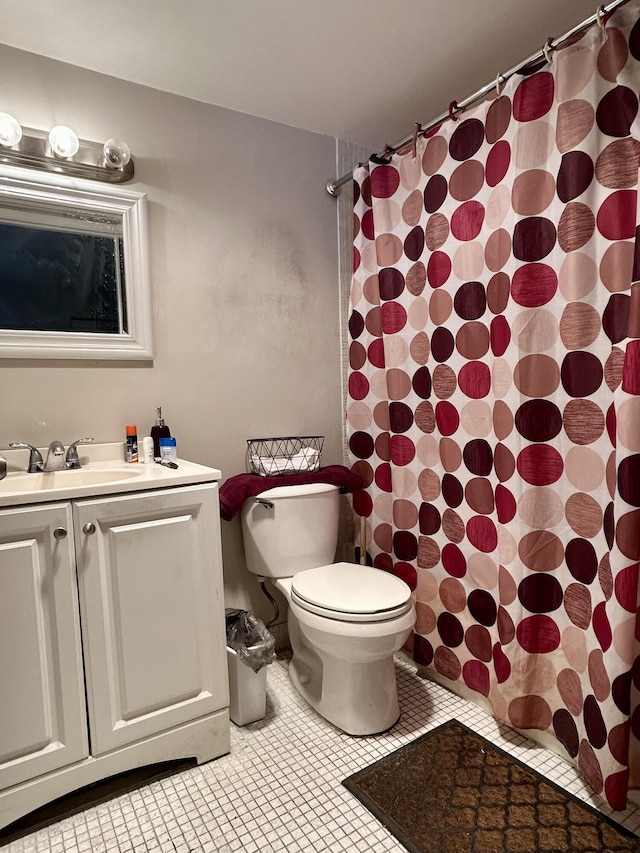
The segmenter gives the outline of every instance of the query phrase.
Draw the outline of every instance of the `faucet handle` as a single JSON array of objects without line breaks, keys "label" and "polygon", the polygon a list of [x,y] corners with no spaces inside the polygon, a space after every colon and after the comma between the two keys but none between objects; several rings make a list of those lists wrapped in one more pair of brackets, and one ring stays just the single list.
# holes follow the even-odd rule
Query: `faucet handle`
[{"label": "faucet handle", "polygon": [[42,471],[44,467],[44,462],[40,451],[35,447],[27,443],[19,442],[14,442],[9,444],[9,447],[15,449],[30,449],[30,454],[28,468],[28,473],[37,473]]},{"label": "faucet handle", "polygon": [[91,437],[78,439],[68,447],[65,459],[65,467],[68,469],[76,469],[81,468],[77,450],[77,446],[80,444],[90,443],[95,440]]}]

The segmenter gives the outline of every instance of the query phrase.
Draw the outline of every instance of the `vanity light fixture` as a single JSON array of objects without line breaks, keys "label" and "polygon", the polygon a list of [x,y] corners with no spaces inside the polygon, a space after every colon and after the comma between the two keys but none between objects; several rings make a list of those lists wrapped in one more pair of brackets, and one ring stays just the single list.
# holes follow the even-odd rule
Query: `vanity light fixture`
[{"label": "vanity light fixture", "polygon": [[15,117],[8,113],[2,112],[0,115],[0,145],[5,146],[13,146],[18,144],[22,137],[22,129],[19,123]]},{"label": "vanity light fixture", "polygon": [[134,165],[128,145],[114,136],[104,144],[80,139],[72,129],[64,125],[55,126],[49,133],[20,125],[16,118],[8,113],[0,112],[0,164],[36,169],[110,183],[126,182],[134,176]]},{"label": "vanity light fixture", "polygon": [[103,147],[105,166],[113,169],[124,168],[129,162],[131,158],[131,153],[127,144],[123,141],[115,137],[108,140]]},{"label": "vanity light fixture", "polygon": [[64,125],[58,125],[51,130],[48,137],[51,148],[54,154],[58,157],[66,159],[74,156],[78,151],[80,146],[78,137],[72,129]]}]

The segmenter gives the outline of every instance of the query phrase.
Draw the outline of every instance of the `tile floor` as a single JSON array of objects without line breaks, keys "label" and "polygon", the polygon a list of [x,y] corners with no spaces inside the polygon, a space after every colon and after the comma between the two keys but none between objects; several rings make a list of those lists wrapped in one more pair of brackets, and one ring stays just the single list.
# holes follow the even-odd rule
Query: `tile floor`
[{"label": "tile floor", "polygon": [[[398,724],[387,734],[357,739],[343,734],[313,713],[291,687],[287,675],[288,655],[281,653],[268,672],[267,715],[263,721],[241,728],[232,726],[231,754],[204,765],[192,767],[75,814],[4,845],[6,853],[204,853],[214,851],[309,853],[316,851],[378,853],[402,853],[406,851],[340,783],[345,777],[447,720],[455,718],[592,805],[599,805],[581,783],[575,770],[558,757],[498,723],[480,709],[438,685],[418,677],[412,664],[402,657],[397,658],[398,685],[402,716]],[[640,807],[617,814],[616,818],[640,836]]]}]

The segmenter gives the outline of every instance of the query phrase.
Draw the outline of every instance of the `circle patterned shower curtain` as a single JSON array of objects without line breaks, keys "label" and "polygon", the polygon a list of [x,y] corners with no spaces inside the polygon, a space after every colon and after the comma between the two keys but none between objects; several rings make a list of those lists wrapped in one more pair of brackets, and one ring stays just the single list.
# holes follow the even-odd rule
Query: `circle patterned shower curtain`
[{"label": "circle patterned shower curtain", "polygon": [[352,464],[367,486],[354,496],[354,512],[366,519],[369,560],[407,580],[415,591],[418,618],[413,639],[414,660],[486,697],[496,717],[520,729],[553,732],[593,789],[617,809],[625,806],[628,787],[640,787],[640,667],[637,614],[640,543],[640,289],[640,256],[636,245],[638,167],[640,163],[640,2],[635,0],[539,65],[511,78],[501,92],[387,159],[375,159],[355,171],[354,266],[351,300],[347,421]]}]

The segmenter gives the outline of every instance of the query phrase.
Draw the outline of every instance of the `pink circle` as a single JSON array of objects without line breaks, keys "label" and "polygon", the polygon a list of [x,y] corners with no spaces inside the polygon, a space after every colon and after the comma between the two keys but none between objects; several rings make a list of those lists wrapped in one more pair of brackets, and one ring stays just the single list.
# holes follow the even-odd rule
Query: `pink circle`
[{"label": "pink circle", "polygon": [[496,549],[498,540],[496,526],[491,519],[485,516],[474,516],[467,522],[466,529],[467,537],[473,546],[484,553],[488,553]]},{"label": "pink circle", "polygon": [[403,466],[408,464],[415,458],[415,447],[413,441],[405,435],[392,435],[390,440],[391,456],[391,461],[398,466]]},{"label": "pink circle", "polygon": [[382,338],[377,338],[372,341],[367,350],[368,358],[369,362],[376,368],[382,368],[385,366],[384,345]]},{"label": "pink circle", "polygon": [[610,623],[606,611],[606,602],[602,602],[595,607],[593,612],[592,623],[596,636],[604,653],[608,650],[612,642],[612,632]]},{"label": "pink circle", "polygon": [[619,572],[615,579],[615,592],[616,598],[622,607],[627,611],[633,613],[636,611],[637,603],[639,572],[639,564],[635,563]]},{"label": "pink circle", "polygon": [[503,315],[498,315],[491,320],[490,331],[491,350],[495,357],[499,357],[504,354],[511,340],[511,330],[508,322]]},{"label": "pink circle", "polygon": [[525,651],[535,654],[542,654],[551,652],[558,648],[561,637],[559,629],[554,620],[550,617],[543,614],[538,614],[524,619],[519,623],[516,633],[519,644]]},{"label": "pink circle", "polygon": [[367,395],[369,391],[369,383],[367,378],[361,372],[354,372],[349,376],[348,385],[348,392],[350,397],[355,400],[363,400]]},{"label": "pink circle", "polygon": [[509,660],[502,650],[500,643],[495,643],[493,650],[493,657],[494,667],[498,681],[498,683],[502,683],[509,678],[511,671],[511,665]]},{"label": "pink circle", "polygon": [[539,72],[523,80],[515,90],[513,98],[513,118],[520,122],[529,122],[540,118],[549,112],[552,106],[554,97],[554,79],[552,74],[548,72]]},{"label": "pink circle", "polygon": [[374,168],[370,175],[370,189],[372,197],[381,198],[389,198],[395,193],[400,184],[400,176],[398,170],[394,167],[386,165],[382,165]]},{"label": "pink circle", "polygon": [[564,468],[563,459],[559,452],[549,445],[540,444],[526,446],[517,457],[517,469],[523,479],[528,483],[535,486],[545,486],[556,482],[562,475]]},{"label": "pink circle", "polygon": [[611,445],[615,448],[617,445],[617,414],[613,402],[606,412],[605,423]]},{"label": "pink circle", "polygon": [[375,240],[375,229],[373,215],[373,211],[369,209],[363,214],[361,222],[362,234],[369,240]]},{"label": "pink circle", "polygon": [[391,493],[392,489],[391,474],[391,466],[386,462],[378,466],[375,471],[375,483],[383,492]]},{"label": "pink circle", "polygon": [[457,545],[448,543],[442,550],[441,557],[443,566],[446,572],[453,577],[460,578],[466,574],[466,560],[461,550]]},{"label": "pink circle", "polygon": [[503,484],[498,484],[495,491],[495,500],[498,519],[501,524],[505,524],[509,522],[515,517],[517,510],[517,504],[514,496]]},{"label": "pink circle", "polygon": [[456,432],[458,428],[460,420],[458,410],[450,403],[446,401],[441,401],[437,403],[435,412],[436,416],[436,422],[438,429],[443,436],[449,436]]},{"label": "pink circle", "polygon": [[410,563],[402,562],[398,562],[394,564],[392,573],[406,582],[411,590],[415,590],[417,586],[417,570]]},{"label": "pink circle", "polygon": [[353,494],[353,507],[356,514],[361,517],[370,517],[373,510],[373,502],[369,493],[363,490],[359,490]]},{"label": "pink circle", "polygon": [[400,331],[406,325],[407,317],[406,311],[403,306],[398,303],[393,301],[389,301],[384,303],[381,307],[381,319],[382,331],[386,334],[394,334]]},{"label": "pink circle", "polygon": [[599,208],[596,221],[598,230],[606,239],[613,240],[629,239],[635,235],[636,225],[636,204],[637,194],[636,190],[619,190],[608,197]]},{"label": "pink circle", "polygon": [[539,307],[549,302],[555,294],[558,284],[557,274],[550,266],[540,263],[530,263],[522,266],[514,273],[511,285],[511,295],[518,304],[528,308]]},{"label": "pink circle", "polygon": [[627,343],[623,367],[622,390],[633,395],[640,395],[640,341],[636,340],[632,340]]},{"label": "pink circle", "polygon": [[434,251],[430,257],[427,266],[427,276],[429,283],[432,288],[437,288],[443,285],[448,279],[451,273],[452,265],[451,259],[446,253],[439,251]]},{"label": "pink circle", "polygon": [[485,174],[487,183],[490,187],[495,187],[502,181],[506,174],[510,164],[511,154],[511,149],[509,143],[505,140],[501,140],[495,144],[489,153],[487,158]]},{"label": "pink circle", "polygon": [[490,683],[489,670],[485,664],[476,660],[472,660],[466,662],[463,666],[462,674],[466,686],[480,693],[486,697],[489,695],[490,687]]},{"label": "pink circle", "polygon": [[472,361],[465,364],[461,369],[458,376],[458,383],[461,390],[465,395],[473,399],[479,399],[487,396],[491,388],[491,376],[489,368],[485,363],[477,361]]},{"label": "pink circle", "polygon": [[461,241],[469,241],[475,239],[480,232],[484,221],[485,213],[484,207],[480,202],[474,201],[468,201],[460,206],[453,214],[451,218],[451,230],[454,237]]}]

